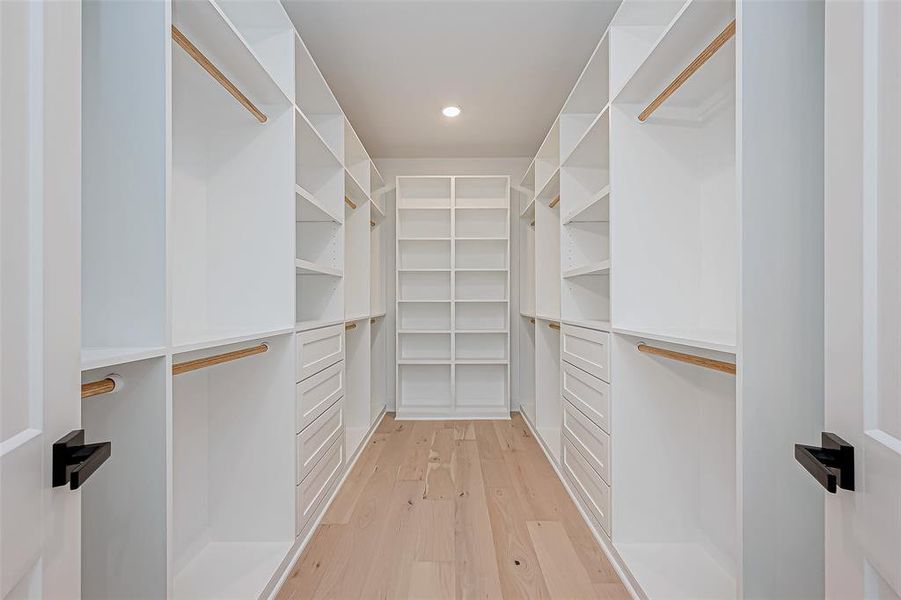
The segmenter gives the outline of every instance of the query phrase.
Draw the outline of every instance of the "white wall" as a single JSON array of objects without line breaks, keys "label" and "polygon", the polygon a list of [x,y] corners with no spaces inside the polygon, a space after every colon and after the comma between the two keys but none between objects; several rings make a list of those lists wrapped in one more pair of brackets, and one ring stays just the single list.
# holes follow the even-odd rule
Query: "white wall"
[{"label": "white wall", "polygon": [[[419,175],[510,175],[511,185],[518,185],[532,159],[528,158],[410,158],[373,159],[386,184],[394,187],[396,176]],[[392,333],[396,330],[395,281],[395,211],[393,203],[386,205],[385,248],[387,280],[385,285],[386,293],[386,323],[388,335],[387,365],[388,373],[388,389],[387,396],[388,410],[395,410],[396,361],[395,346],[396,336]],[[518,227],[518,206],[511,206],[510,287],[510,324],[518,323],[512,316],[519,314],[518,271],[519,252]],[[511,390],[511,409],[518,410],[518,328],[510,326],[510,346]]]}]

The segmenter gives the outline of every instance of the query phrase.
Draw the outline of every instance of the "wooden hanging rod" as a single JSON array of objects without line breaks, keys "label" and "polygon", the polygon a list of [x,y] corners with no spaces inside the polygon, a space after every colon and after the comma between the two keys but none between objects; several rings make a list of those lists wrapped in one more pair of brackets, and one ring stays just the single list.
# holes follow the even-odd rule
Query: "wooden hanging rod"
[{"label": "wooden hanging rod", "polygon": [[529,320],[531,324],[535,324],[535,320],[534,318],[530,318]]},{"label": "wooden hanging rod", "polygon": [[731,363],[680,352],[649,346],[644,343],[639,343],[637,347],[639,351],[695,365],[729,374],[736,375],[736,365]]},{"label": "wooden hanging rod", "polygon": [[549,204],[549,208],[553,208],[557,206],[558,203],[559,205],[560,199],[560,195],[557,195]]},{"label": "wooden hanging rod", "polygon": [[349,323],[345,324],[345,330],[352,330],[356,328],[357,326],[358,325],[354,322],[355,323]]},{"label": "wooden hanging rod", "polygon": [[81,385],[81,398],[83,399],[115,391],[116,387],[116,381],[111,376],[97,381],[85,383]]},{"label": "wooden hanging rod", "polygon": [[549,322],[548,325],[549,328],[559,330],[561,329],[560,324],[555,322]]},{"label": "wooden hanging rod", "polygon": [[375,227],[376,223],[374,221],[370,220],[370,225],[371,227]]},{"label": "wooden hanging rod", "polygon": [[533,220],[532,222],[531,220],[530,227],[534,227],[535,225],[535,221]]},{"label": "wooden hanging rod", "polygon": [[180,46],[211,76],[221,85],[261,123],[267,123],[267,116],[258,109],[225,75],[195,46],[178,29],[174,24],[171,28],[172,39]]},{"label": "wooden hanging rod", "polygon": [[204,358],[174,364],[172,368],[173,375],[177,375],[224,363],[258,354],[268,352],[269,346],[266,342],[253,347],[224,353]]},{"label": "wooden hanging rod", "polygon": [[356,203],[354,203],[351,199],[346,196],[344,198],[345,203],[350,207],[350,208],[355,210],[357,207]]},{"label": "wooden hanging rod", "polygon": [[375,317],[370,319],[370,324],[374,324],[376,321]]},{"label": "wooden hanging rod", "polygon": [[736,21],[732,20],[726,27],[673,81],[640,113],[638,120],[644,122],[677,90],[704,64],[730,39],[736,34]]}]

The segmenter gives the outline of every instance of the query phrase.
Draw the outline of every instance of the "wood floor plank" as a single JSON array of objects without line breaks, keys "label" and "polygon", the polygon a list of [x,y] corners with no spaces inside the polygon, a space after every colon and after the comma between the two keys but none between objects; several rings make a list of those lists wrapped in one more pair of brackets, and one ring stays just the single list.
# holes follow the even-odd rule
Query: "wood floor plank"
[{"label": "wood floor plank", "polygon": [[433,432],[432,442],[430,448],[426,476],[426,484],[424,498],[434,500],[450,500],[454,498],[456,489],[455,476],[455,468],[457,460],[457,449],[454,439],[454,430],[446,428],[436,428]]},{"label": "wood floor plank", "polygon": [[[596,598],[600,600],[627,600],[628,595],[523,419],[516,413],[509,422],[444,421],[422,422],[398,421],[387,415],[361,456],[278,595],[279,600],[383,598],[503,598],[514,600],[533,598]],[[420,443],[428,435],[428,445]]]},{"label": "wood floor plank", "polygon": [[414,562],[411,569],[407,598],[414,600],[452,600],[455,596],[455,578],[453,562]]},{"label": "wood floor plank", "polygon": [[[349,585],[340,588],[341,593],[340,598],[403,598],[407,592],[413,562],[417,536],[416,517],[419,505],[430,501],[423,500],[424,481],[397,481],[387,502],[388,508],[380,546],[376,551],[378,558],[370,563],[362,588],[356,588]],[[349,578],[351,583],[355,578]]]},{"label": "wood floor plank", "polygon": [[580,561],[565,529],[561,523],[554,521],[529,521],[527,525],[548,590],[553,598],[580,599],[594,599],[594,587]]},{"label": "wood floor plank", "polygon": [[410,440],[408,443],[406,453],[400,465],[398,473],[398,480],[411,480],[424,481],[429,459],[429,453],[432,443],[434,432],[437,428],[435,422],[425,421],[414,422]]},{"label": "wood floor plank", "polygon": [[503,599],[496,559],[496,554],[489,518],[477,442],[457,441],[456,482],[455,511],[455,590],[457,598]]},{"label": "wood floor plank", "polygon": [[[489,516],[493,537],[502,592],[505,598],[530,599],[546,599],[550,598],[530,536],[516,491],[509,487],[492,487],[487,474],[485,478]],[[491,479],[495,482],[501,481],[509,483],[503,461],[481,461],[484,473],[493,472],[501,477]]]},{"label": "wood floor plank", "polygon": [[446,500],[424,500],[417,505],[416,523],[417,531],[416,546],[414,552],[414,560],[421,562],[454,562],[454,556],[455,502],[451,499]]},{"label": "wood floor plank", "polygon": [[378,459],[389,438],[390,434],[380,433],[374,433],[367,445],[362,451],[351,472],[345,480],[340,491],[324,515],[322,524],[344,524],[348,523],[358,499],[370,477],[375,470]]}]

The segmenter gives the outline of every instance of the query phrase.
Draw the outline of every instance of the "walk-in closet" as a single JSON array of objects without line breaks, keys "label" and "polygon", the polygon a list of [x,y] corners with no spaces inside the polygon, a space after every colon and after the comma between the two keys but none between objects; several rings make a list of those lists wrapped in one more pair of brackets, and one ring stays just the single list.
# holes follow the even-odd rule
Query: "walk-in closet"
[{"label": "walk-in closet", "polygon": [[897,245],[891,238],[898,151],[898,4],[890,0],[836,3],[735,0],[441,1],[182,0],[47,2],[0,2],[3,208],[0,599],[283,600],[381,598],[506,598],[700,600],[901,597],[898,504],[901,500],[896,363]]}]

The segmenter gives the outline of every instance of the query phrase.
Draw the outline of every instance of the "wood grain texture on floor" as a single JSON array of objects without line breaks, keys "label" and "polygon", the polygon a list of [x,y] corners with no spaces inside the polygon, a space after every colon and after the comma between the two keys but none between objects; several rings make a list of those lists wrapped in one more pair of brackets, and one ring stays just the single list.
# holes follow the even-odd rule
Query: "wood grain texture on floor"
[{"label": "wood grain texture on floor", "polygon": [[517,413],[508,421],[396,421],[391,413],[385,417],[358,460],[279,593],[278,600],[333,599],[337,600],[405,598],[426,599],[580,599],[629,600],[629,595],[590,532],[522,418]]}]

